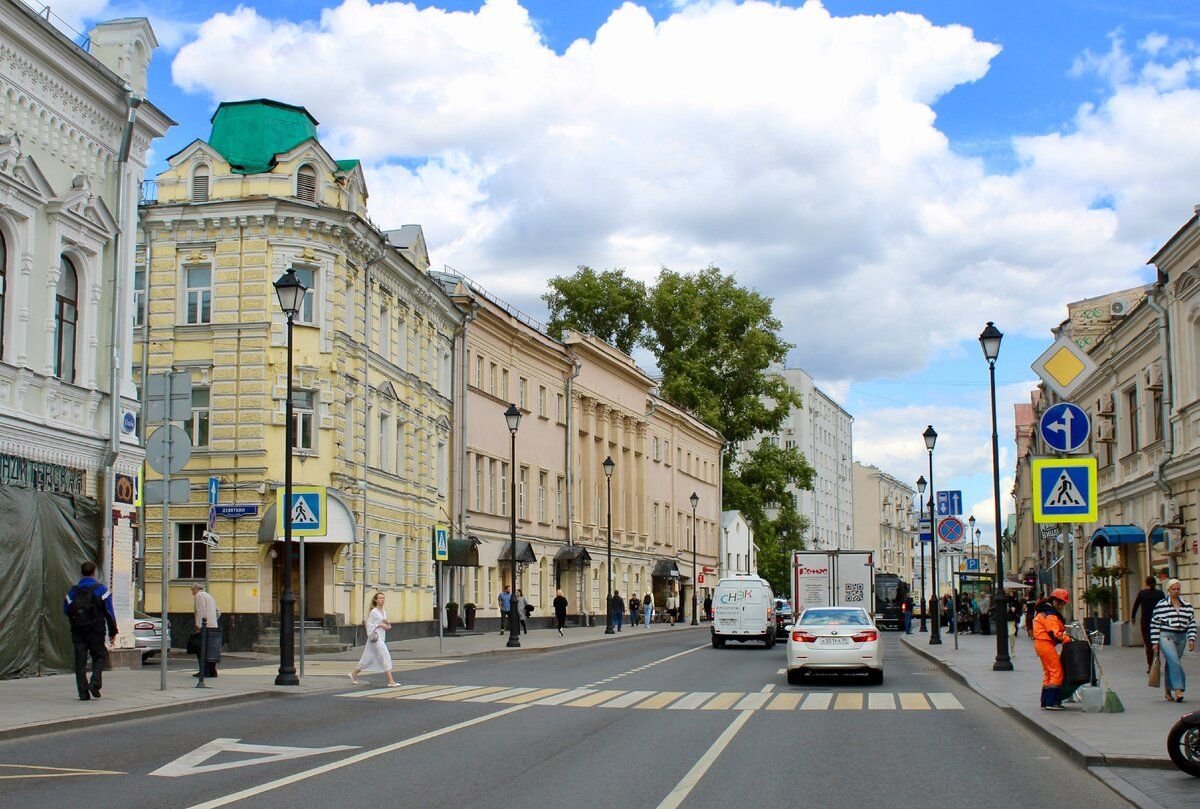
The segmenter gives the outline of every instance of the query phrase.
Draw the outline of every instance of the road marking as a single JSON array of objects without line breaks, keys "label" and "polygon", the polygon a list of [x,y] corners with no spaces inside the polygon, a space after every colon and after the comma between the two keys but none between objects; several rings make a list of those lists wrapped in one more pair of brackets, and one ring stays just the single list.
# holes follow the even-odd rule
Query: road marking
[{"label": "road marking", "polygon": [[837,698],[834,705],[834,710],[861,710],[863,706],[863,694],[856,692],[843,692],[838,694]]},{"label": "road marking", "polygon": [[868,710],[894,710],[896,707],[893,694],[889,693],[880,693],[872,692],[867,695],[868,701]]},{"label": "road marking", "polygon": [[595,692],[595,689],[585,688],[580,688],[551,696],[541,700],[536,704],[543,705],[560,705],[564,703]]},{"label": "road marking", "polygon": [[901,708],[904,710],[929,710],[929,705],[925,698],[924,694],[917,692],[903,692],[898,695]]},{"label": "road marking", "polygon": [[684,695],[687,692],[665,691],[635,706],[636,709],[659,709],[664,707],[676,699]]},{"label": "road marking", "polygon": [[803,695],[796,693],[783,693],[775,696],[771,703],[767,706],[767,710],[778,710],[788,711],[795,710]]},{"label": "road marking", "polygon": [[590,686],[601,685],[644,670],[702,649],[709,648],[710,642],[705,644],[656,660],[637,668],[588,684]]},{"label": "road marking", "polygon": [[808,695],[801,706],[800,710],[824,710],[828,709],[832,701],[833,695],[831,692],[815,692]]},{"label": "road marking", "polygon": [[733,721],[659,805],[657,809],[676,809],[682,805],[692,790],[752,715],[754,711],[742,711]]},{"label": "road marking", "polygon": [[687,695],[670,706],[669,710],[692,710],[697,708],[707,700],[716,695],[716,692],[692,692]]},{"label": "road marking", "polygon": [[504,699],[499,701],[508,704],[523,704],[554,695],[562,692],[566,689],[556,688],[544,688],[527,693]]},{"label": "road marking", "polygon": [[946,692],[931,692],[926,695],[936,709],[941,710],[954,710],[963,709],[963,705],[959,701],[953,694]]},{"label": "road marking", "polygon": [[592,707],[600,703],[621,695],[626,692],[619,690],[602,690],[595,693],[571,702],[565,703],[566,707]]},{"label": "road marking", "polygon": [[453,686],[451,687],[443,687],[435,691],[421,692],[414,692],[402,695],[400,699],[410,699],[414,700],[435,699],[439,697],[451,695],[468,691],[473,689],[473,686]]},{"label": "road marking", "polygon": [[471,698],[465,701],[470,702],[477,702],[484,703],[493,702],[520,694],[529,692],[534,690],[533,688],[523,687],[517,688],[510,688],[500,692]]},{"label": "road marking", "polygon": [[0,769],[32,770],[36,772],[10,775],[0,775],[0,780],[12,780],[85,776],[98,775],[124,775],[128,773],[114,771],[73,768],[66,768],[21,764],[0,764]]},{"label": "road marking", "polygon": [[364,696],[376,699],[397,699],[418,694],[426,695],[446,690],[447,686],[443,685],[414,685],[412,686],[403,686],[396,688],[389,688],[375,689],[369,692],[364,692]]},{"label": "road marking", "polygon": [[[310,660],[306,662],[305,676],[329,677],[331,676],[344,677],[351,671],[346,662],[332,661],[316,661]],[[466,661],[456,660],[414,659],[399,659],[393,661],[393,671],[411,671],[460,663]],[[236,668],[222,667],[221,674],[231,676],[259,676],[278,673],[278,665],[254,666]]]},{"label": "road marking", "polygon": [[[164,777],[177,777],[211,772],[349,750],[358,749],[358,746],[340,745],[321,748],[310,748],[248,744],[241,743],[239,739],[227,738],[217,738],[153,771],[148,775]],[[204,764],[204,762],[223,752],[254,755],[256,757],[215,764]]]},{"label": "road marking", "polygon": [[756,710],[762,707],[772,695],[768,692],[760,692],[748,694],[734,706],[735,710]]},{"label": "road marking", "polygon": [[490,687],[472,687],[471,690],[453,694],[449,694],[431,698],[437,701],[460,701],[467,698],[493,693],[506,689],[508,687],[502,686],[492,686]]},{"label": "road marking", "polygon": [[636,703],[656,693],[653,691],[631,691],[622,696],[604,703],[598,707],[609,708],[625,708],[630,707]]},{"label": "road marking", "polygon": [[786,668],[781,668],[777,670],[776,674],[779,675],[785,675],[786,673]]}]

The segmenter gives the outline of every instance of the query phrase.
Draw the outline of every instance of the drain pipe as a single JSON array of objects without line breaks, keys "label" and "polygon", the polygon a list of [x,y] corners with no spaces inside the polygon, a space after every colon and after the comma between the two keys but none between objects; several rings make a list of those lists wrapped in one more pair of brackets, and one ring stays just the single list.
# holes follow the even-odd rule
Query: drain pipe
[{"label": "drain pipe", "polygon": [[362,538],[360,544],[360,565],[358,569],[362,590],[357,602],[362,606],[361,610],[363,621],[367,618],[366,600],[369,591],[367,579],[369,536],[367,523],[369,511],[369,488],[368,481],[369,469],[371,409],[369,375],[372,325],[370,303],[370,268],[385,258],[387,250],[385,245],[378,254],[367,260],[363,266],[364,288],[363,395],[364,420],[363,425],[364,446],[361,484],[362,492]]},{"label": "drain pipe", "polygon": [[[1173,430],[1170,419],[1173,399],[1173,377],[1172,358],[1169,339],[1169,316],[1165,307],[1157,299],[1162,293],[1162,286],[1157,284],[1146,297],[1147,303],[1158,316],[1158,336],[1163,365],[1163,392],[1160,417],[1163,431],[1164,451],[1163,460],[1154,468],[1153,479],[1156,486],[1163,494],[1167,502],[1173,501],[1173,492],[1166,478],[1166,465],[1172,461],[1174,451]],[[1148,536],[1146,543],[1147,565],[1147,575],[1150,575],[1152,555],[1152,544]],[[1177,564],[1175,556],[1168,556],[1168,565],[1169,573],[1173,578],[1177,573]],[[1167,522],[1174,520],[1174,515],[1164,514]],[[1173,550],[1163,533],[1167,551]]]}]

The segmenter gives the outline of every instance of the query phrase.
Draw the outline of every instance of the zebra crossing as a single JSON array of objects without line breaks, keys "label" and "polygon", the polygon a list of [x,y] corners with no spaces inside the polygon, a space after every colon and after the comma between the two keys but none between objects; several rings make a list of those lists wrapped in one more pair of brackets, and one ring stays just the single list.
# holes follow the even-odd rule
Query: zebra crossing
[{"label": "zebra crossing", "polygon": [[597,689],[593,688],[551,688],[430,684],[412,684],[394,688],[381,688],[340,693],[337,697],[413,701],[485,703],[500,705],[532,705],[574,708],[621,708],[647,710],[754,711],[953,711],[965,708],[951,692],[862,692],[858,691],[818,692],[699,692]]}]

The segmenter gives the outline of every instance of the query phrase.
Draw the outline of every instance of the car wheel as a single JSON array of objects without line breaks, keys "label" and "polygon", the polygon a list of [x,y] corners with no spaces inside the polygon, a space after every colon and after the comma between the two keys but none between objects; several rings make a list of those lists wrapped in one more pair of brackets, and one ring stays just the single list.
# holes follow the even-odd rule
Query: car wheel
[{"label": "car wheel", "polygon": [[802,684],[804,673],[801,669],[787,669],[787,680],[790,685],[798,685]]},{"label": "car wheel", "polygon": [[764,636],[764,641],[766,649],[772,649],[775,644],[775,635],[773,630],[767,632]]},{"label": "car wheel", "polygon": [[712,637],[712,644],[713,648],[719,649],[724,648],[725,644],[725,639],[722,637],[714,634]]},{"label": "car wheel", "polygon": [[884,674],[882,669],[873,669],[868,672],[868,683],[872,685],[881,685],[884,680]]}]

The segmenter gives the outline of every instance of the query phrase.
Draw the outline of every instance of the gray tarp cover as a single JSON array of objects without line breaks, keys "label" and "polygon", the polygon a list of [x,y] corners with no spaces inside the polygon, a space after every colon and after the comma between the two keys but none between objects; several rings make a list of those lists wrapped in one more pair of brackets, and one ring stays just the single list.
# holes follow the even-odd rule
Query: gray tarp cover
[{"label": "gray tarp cover", "polygon": [[98,504],[90,498],[40,491],[14,486],[0,486],[0,678],[26,677],[74,670],[69,626],[61,604],[69,588],[78,581],[80,564],[88,559],[99,563],[100,529]]}]

